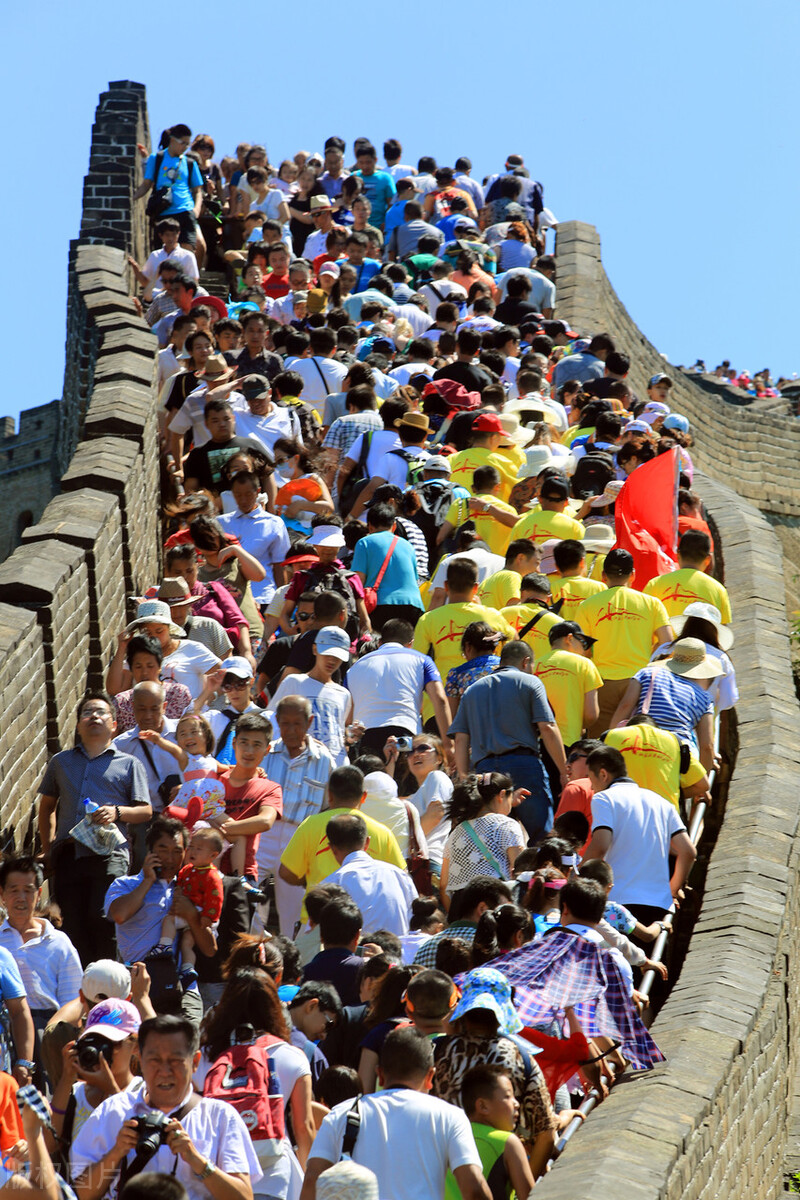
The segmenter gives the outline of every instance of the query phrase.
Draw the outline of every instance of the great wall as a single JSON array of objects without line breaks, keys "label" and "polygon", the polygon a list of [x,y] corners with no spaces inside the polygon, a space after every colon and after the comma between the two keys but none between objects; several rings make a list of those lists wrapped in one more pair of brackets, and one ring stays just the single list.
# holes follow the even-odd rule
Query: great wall
[{"label": "great wall", "polygon": [[[800,492],[787,468],[800,460],[800,422],[767,406],[740,406],[741,397],[712,380],[671,370],[677,409],[689,416],[696,434],[697,482],[716,532],[722,574],[734,603],[735,661],[741,697],[735,717],[724,726],[722,749],[732,768],[724,815],[707,869],[702,904],[678,978],[653,1028],[668,1061],[645,1078],[621,1083],[594,1113],[536,1192],[544,1199],[706,1200],[718,1196],[763,1200],[782,1194],[787,1173],[800,1168],[797,1030],[800,1026],[800,907],[797,778],[800,765],[800,715],[793,685],[786,605],[796,606],[796,563],[800,563]],[[7,420],[0,446],[0,497],[5,515],[0,540],[0,764],[2,842],[22,846],[32,842],[36,790],[48,756],[73,740],[75,706],[88,681],[99,684],[130,606],[130,599],[158,576],[160,483],[154,394],[155,339],[134,308],[128,252],[141,260],[147,240],[143,209],[131,200],[142,174],[136,143],[150,144],[144,85],[121,80],[101,95],[93,128],[80,234],[70,245],[64,398],[24,412],[18,435]],[[641,392],[647,376],[664,368],[664,360],[633,323],[605,275],[595,228],[569,221],[557,227],[558,315],[586,329],[608,329],[636,363],[631,383]]]}]

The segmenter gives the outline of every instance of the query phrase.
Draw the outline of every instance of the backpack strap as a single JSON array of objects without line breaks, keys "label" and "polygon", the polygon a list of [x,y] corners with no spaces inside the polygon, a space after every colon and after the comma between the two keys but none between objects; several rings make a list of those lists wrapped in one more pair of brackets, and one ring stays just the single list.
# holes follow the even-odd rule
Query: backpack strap
[{"label": "backpack strap", "polygon": [[224,748],[231,730],[235,724],[240,714],[235,713],[235,715],[229,718],[224,728],[222,733],[216,743],[214,754],[216,756],[220,754]]},{"label": "backpack strap", "polygon": [[505,1038],[513,1043],[515,1047],[519,1050],[523,1063],[525,1078],[525,1087],[526,1091],[534,1072],[534,1056],[531,1050],[530,1044],[523,1038],[515,1034],[505,1034]]},{"label": "backpack strap", "polygon": [[341,1158],[351,1157],[359,1134],[361,1123],[360,1098],[357,1097],[347,1114],[344,1134],[341,1151]]},{"label": "backpack strap", "polygon": [[471,821],[467,820],[460,824],[475,847],[476,846],[500,879],[506,879],[506,874],[499,861],[485,843],[473,826]]}]

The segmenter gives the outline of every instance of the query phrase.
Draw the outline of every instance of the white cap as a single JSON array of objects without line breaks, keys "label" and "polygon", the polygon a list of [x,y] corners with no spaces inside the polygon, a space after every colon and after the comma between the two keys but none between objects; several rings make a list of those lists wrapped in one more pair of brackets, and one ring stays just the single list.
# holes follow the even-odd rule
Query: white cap
[{"label": "white cap", "polygon": [[391,801],[398,798],[398,786],[394,779],[383,771],[376,771],[368,774],[364,777],[364,785],[367,800]]},{"label": "white cap", "polygon": [[81,991],[92,1006],[104,998],[127,999],[131,991],[131,977],[128,968],[114,960],[102,959],[89,964],[82,978]]},{"label": "white cap", "polygon": [[225,673],[233,675],[242,680],[252,679],[254,675],[253,669],[247,659],[242,656],[232,656],[222,661],[221,666]]}]

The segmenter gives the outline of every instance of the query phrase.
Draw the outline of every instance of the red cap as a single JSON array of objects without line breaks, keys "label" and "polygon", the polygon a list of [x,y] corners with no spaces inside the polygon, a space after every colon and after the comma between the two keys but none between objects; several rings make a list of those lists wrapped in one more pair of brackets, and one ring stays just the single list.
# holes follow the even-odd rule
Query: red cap
[{"label": "red cap", "polygon": [[496,433],[501,434],[506,433],[498,414],[490,412],[478,414],[472,424],[472,431],[478,433]]}]

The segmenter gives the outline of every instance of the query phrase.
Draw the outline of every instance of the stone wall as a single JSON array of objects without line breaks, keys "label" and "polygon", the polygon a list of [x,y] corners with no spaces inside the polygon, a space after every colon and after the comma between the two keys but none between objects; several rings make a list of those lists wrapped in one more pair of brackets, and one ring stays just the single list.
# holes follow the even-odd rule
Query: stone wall
[{"label": "stone wall", "polygon": [[[702,907],[680,975],[652,1029],[668,1061],[645,1077],[621,1083],[572,1140],[562,1159],[536,1189],[544,1200],[624,1196],[629,1200],[706,1200],[719,1196],[766,1200],[784,1192],[784,1170],[798,1168],[797,1022],[800,1017],[800,905],[797,777],[800,764],[800,715],[792,684],[780,545],[768,520],[774,505],[794,510],[798,503],[785,484],[769,489],[737,472],[749,416],[669,369],[677,380],[678,404],[699,430],[697,461],[750,494],[769,510],[765,516],[728,487],[700,473],[695,480],[713,521],[725,582],[732,598],[736,643],[732,651],[741,697],[736,713],[736,765],[729,787],[725,816],[708,868]],[[631,322],[602,272],[595,230],[575,223],[558,242],[571,250],[559,263],[560,315],[590,330],[608,329],[645,367],[633,381],[638,391],[663,363]],[[781,417],[770,417],[776,433],[790,439],[795,431]],[[764,438],[764,479],[770,478],[770,441]]]},{"label": "stone wall", "polygon": [[[100,97],[94,126],[80,237],[70,245],[64,397],[62,402],[23,414],[19,438],[28,437],[31,422],[40,412],[51,418],[48,462],[57,465],[55,489],[42,485],[32,523],[20,533],[21,544],[0,565],[0,702],[4,716],[0,729],[0,834],[1,845],[30,843],[35,812],[32,801],[49,755],[73,743],[75,705],[87,686],[101,686],[118,634],[132,611],[131,598],[158,579],[160,494],[154,378],[157,342],[133,304],[127,253],[145,256],[147,233],[142,204],[133,205],[133,193],[141,178],[141,159],[135,144],[149,144],[144,86],[116,82]],[[0,441],[0,470],[7,443]]]}]

